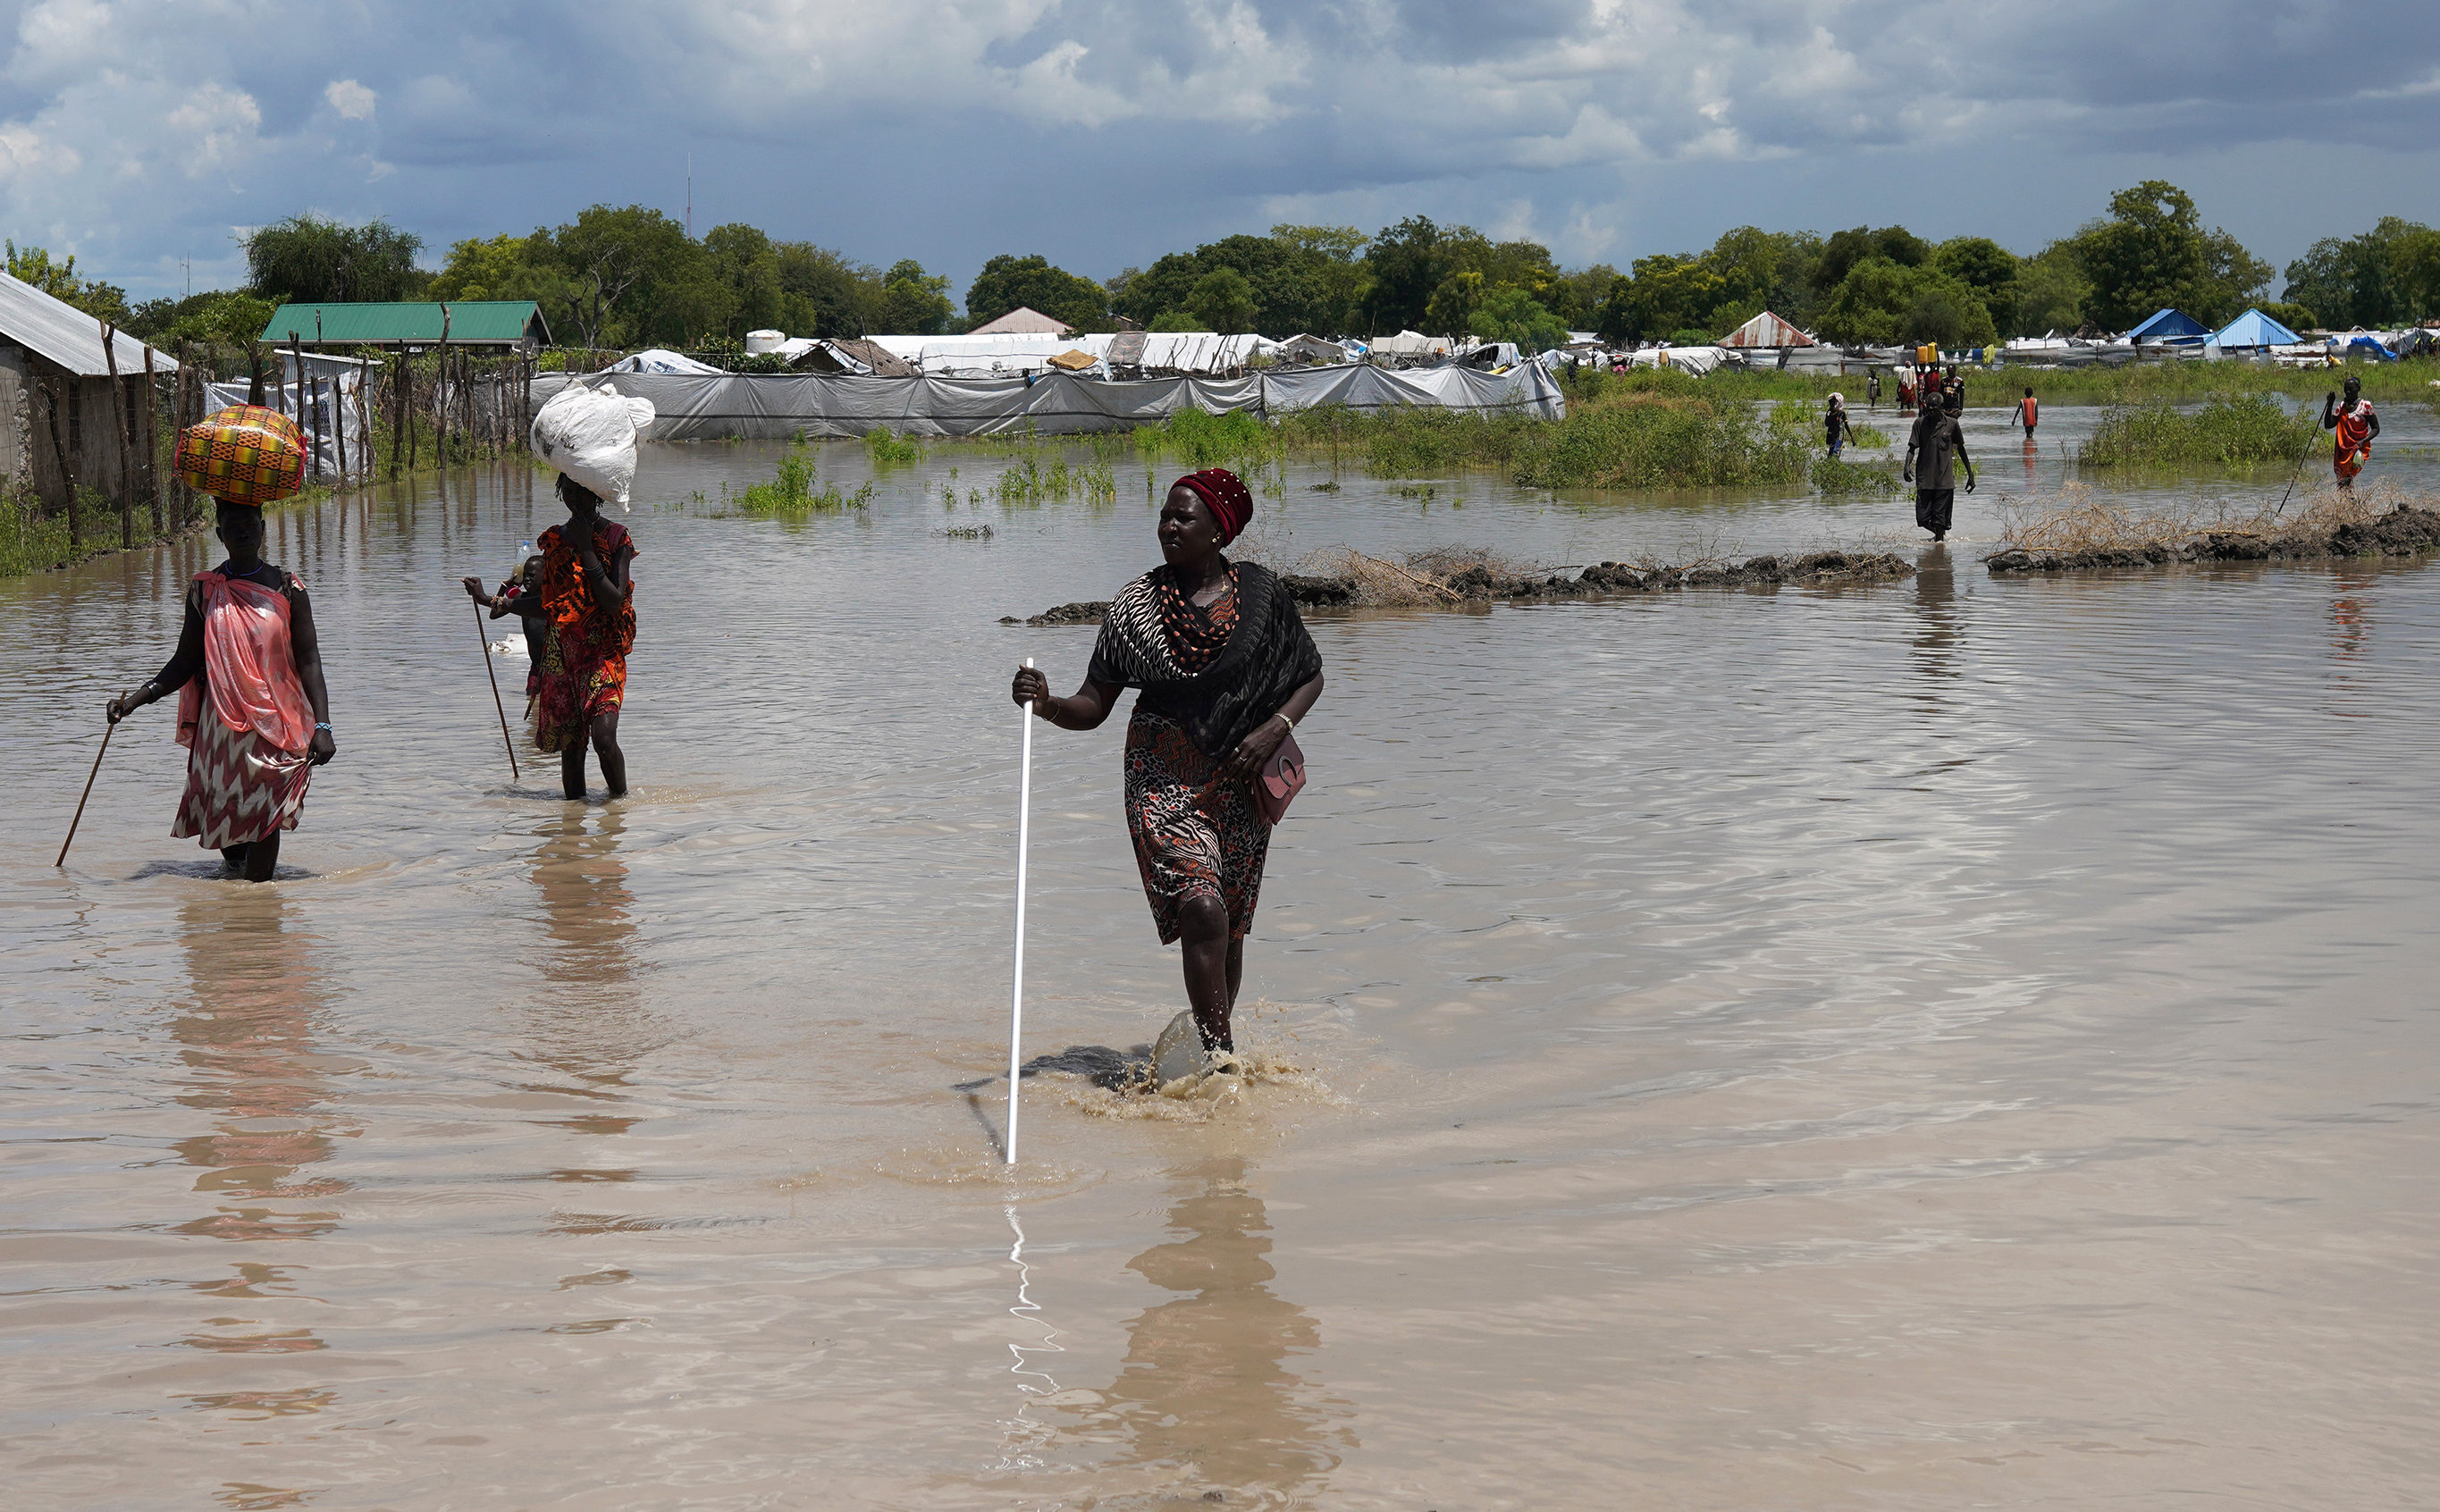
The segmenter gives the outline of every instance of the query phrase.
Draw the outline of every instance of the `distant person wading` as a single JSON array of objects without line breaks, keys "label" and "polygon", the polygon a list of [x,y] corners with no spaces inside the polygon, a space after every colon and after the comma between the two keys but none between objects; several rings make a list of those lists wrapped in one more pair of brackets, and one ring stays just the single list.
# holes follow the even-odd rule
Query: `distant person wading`
[{"label": "distant person wading", "polygon": [[1283,582],[1258,563],[1231,561],[1221,553],[1252,516],[1253,496],[1232,472],[1213,468],[1177,480],[1168,494],[1157,526],[1164,564],[1125,585],[1110,604],[1084,682],[1075,694],[1054,698],[1041,670],[1019,668],[1012,684],[1012,699],[1061,728],[1085,732],[1104,722],[1123,688],[1139,688],[1124,746],[1124,809],[1145,891],[1161,943],[1183,942],[1185,994],[1207,1053],[1234,1050],[1231,1015],[1241,984],[1244,938],[1251,927],[1266,857],[1269,825],[1256,805],[1253,783],[1322,692],[1322,661]]}]

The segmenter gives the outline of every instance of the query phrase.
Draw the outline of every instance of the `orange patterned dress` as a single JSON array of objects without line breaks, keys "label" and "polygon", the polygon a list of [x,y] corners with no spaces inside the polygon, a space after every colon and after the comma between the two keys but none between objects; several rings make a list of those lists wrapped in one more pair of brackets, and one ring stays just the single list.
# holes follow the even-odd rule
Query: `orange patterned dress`
[{"label": "orange patterned dress", "polygon": [[[606,609],[597,603],[585,581],[581,558],[562,526],[554,525],[540,538],[539,591],[548,626],[535,713],[535,743],[540,750],[552,754],[582,743],[592,719],[622,707],[626,680],[626,659],[635,639],[634,583],[623,602]],[[632,538],[621,525],[597,519],[594,528],[595,549],[606,567],[621,549],[632,547]]]}]

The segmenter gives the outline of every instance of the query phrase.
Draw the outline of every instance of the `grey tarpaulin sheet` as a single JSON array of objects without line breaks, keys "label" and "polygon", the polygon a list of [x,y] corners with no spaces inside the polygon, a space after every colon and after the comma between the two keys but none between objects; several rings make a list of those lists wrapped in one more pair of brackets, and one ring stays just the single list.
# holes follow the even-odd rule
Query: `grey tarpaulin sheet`
[{"label": "grey tarpaulin sheet", "polygon": [[[1213,413],[1247,409],[1260,416],[1325,404],[1368,411],[1392,407],[1436,407],[1474,413],[1518,413],[1550,419],[1564,418],[1566,403],[1556,382],[1539,364],[1526,364],[1498,376],[1461,367],[1393,371],[1360,365],[1226,380],[1185,378],[1117,382],[1055,375],[1034,381],[811,375],[692,375],[605,372],[583,380],[652,400],[658,416],[642,438],[656,441],[859,436],[873,429],[929,436],[994,435],[1031,430],[1046,435],[1118,430],[1158,421],[1190,405]],[[532,383],[537,406],[571,379],[542,374]]]}]

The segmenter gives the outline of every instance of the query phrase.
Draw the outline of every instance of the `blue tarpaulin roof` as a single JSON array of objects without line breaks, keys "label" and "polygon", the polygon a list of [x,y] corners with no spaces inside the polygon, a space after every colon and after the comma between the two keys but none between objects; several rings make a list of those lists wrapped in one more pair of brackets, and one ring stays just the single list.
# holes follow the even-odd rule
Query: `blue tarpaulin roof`
[{"label": "blue tarpaulin roof", "polygon": [[2369,334],[2355,334],[2345,340],[2341,346],[2341,351],[2349,356],[2359,354],[2380,362],[2394,362],[2398,359],[2377,337]]},{"label": "blue tarpaulin roof", "polygon": [[2300,342],[2298,335],[2279,322],[2264,314],[2258,309],[2250,309],[2213,336],[2213,341],[2221,347],[2258,347],[2275,345],[2290,345]]},{"label": "blue tarpaulin roof", "polygon": [[2127,332],[2127,339],[2138,342],[2162,342],[2180,338],[2197,338],[2210,335],[2209,329],[2175,308],[2163,308]]}]

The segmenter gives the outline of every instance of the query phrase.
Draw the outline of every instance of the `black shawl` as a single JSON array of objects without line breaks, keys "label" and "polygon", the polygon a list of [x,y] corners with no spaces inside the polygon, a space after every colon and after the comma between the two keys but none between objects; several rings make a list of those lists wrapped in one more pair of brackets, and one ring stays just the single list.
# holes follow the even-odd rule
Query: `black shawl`
[{"label": "black shawl", "polygon": [[1287,591],[1275,575],[1255,562],[1233,563],[1238,599],[1236,626],[1225,648],[1201,674],[1188,675],[1169,646],[1152,573],[1128,583],[1109,605],[1086,676],[1089,682],[1141,689],[1138,708],[1177,723],[1199,752],[1224,759],[1246,737],[1279,711],[1294,691],[1323,670],[1319,654]]}]

